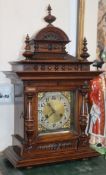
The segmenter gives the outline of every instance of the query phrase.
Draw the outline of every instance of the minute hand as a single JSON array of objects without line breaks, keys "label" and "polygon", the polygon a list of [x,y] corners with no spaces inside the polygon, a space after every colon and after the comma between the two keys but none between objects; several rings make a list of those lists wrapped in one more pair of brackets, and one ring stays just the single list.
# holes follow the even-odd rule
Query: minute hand
[{"label": "minute hand", "polygon": [[55,112],[55,110],[49,102],[48,105],[51,109],[54,114]]},{"label": "minute hand", "polygon": [[54,113],[55,113],[57,117],[60,117],[60,114],[54,109],[50,103],[48,103],[48,105],[51,109],[53,112]]}]

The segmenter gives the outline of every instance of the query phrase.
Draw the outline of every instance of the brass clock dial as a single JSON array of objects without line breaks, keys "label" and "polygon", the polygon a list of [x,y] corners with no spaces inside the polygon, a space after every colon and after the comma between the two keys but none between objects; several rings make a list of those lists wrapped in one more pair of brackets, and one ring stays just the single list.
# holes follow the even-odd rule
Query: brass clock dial
[{"label": "brass clock dial", "polygon": [[43,93],[43,92],[38,94],[38,130],[41,131],[54,131],[63,129],[68,128],[70,127],[71,117],[71,109],[70,102],[71,100],[70,93],[69,91],[65,91],[63,92],[47,92]]}]

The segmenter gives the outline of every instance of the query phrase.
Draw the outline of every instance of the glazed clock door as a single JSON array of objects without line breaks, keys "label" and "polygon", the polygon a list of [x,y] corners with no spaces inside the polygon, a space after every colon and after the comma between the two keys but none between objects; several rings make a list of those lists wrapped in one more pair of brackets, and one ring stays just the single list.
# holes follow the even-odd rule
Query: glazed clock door
[{"label": "glazed clock door", "polygon": [[72,91],[57,91],[55,92],[39,92],[38,95],[38,130],[39,134],[49,133],[53,132],[53,133],[61,131],[68,131],[72,130],[74,125],[73,126],[74,112],[74,104],[73,106],[74,98],[74,92]]}]

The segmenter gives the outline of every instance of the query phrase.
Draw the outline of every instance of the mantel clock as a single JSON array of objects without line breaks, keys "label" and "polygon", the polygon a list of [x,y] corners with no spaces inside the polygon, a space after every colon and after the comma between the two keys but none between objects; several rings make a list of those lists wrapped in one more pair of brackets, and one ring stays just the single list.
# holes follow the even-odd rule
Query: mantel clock
[{"label": "mantel clock", "polygon": [[16,78],[21,80],[23,87],[23,95],[24,99],[23,104],[24,106],[23,117],[15,117],[13,141],[13,145],[8,147],[5,151],[6,156],[15,167],[22,167],[42,164],[65,161],[66,160],[79,159],[88,157],[97,156],[98,154],[93,150],[89,146],[89,136],[86,136],[85,131],[87,121],[87,117],[89,113],[89,107],[90,109],[89,101],[87,98],[89,90],[89,84],[90,80],[101,73],[97,71],[90,71],[90,65],[93,62],[88,62],[87,59],[88,55],[86,46],[88,42],[84,38],[83,47],[83,52],[81,55],[81,59],[72,56],[67,53],[66,48],[66,44],[70,43],[68,36],[60,28],[56,27],[52,24],[56,18],[51,13],[51,8],[49,5],[48,10],[48,15],[44,18],[48,25],[44,28],[39,31],[31,40],[27,34],[25,42],[26,43],[25,50],[23,54],[25,58],[24,60],[11,62],[12,68],[12,72],[4,72],[8,77],[16,80]]}]

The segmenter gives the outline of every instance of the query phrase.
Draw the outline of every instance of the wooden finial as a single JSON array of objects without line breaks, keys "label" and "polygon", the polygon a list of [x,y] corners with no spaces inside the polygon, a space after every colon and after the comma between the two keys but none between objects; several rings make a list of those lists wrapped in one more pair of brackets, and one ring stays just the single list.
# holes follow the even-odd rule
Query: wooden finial
[{"label": "wooden finial", "polygon": [[51,11],[52,9],[50,5],[50,3],[47,9],[48,11],[48,15],[43,19],[48,23],[49,23],[50,26],[56,19],[56,17],[52,15],[51,16]]},{"label": "wooden finial", "polygon": [[31,48],[30,43],[30,39],[28,34],[27,34],[25,42],[26,44],[25,48],[25,52],[23,54],[24,57],[26,57],[26,59],[30,59],[32,56]]},{"label": "wooden finial", "polygon": [[48,10],[48,14],[51,15],[51,11],[52,9],[49,3],[47,10]]},{"label": "wooden finial", "polygon": [[88,51],[87,46],[87,40],[88,39],[84,38],[83,43],[82,53],[80,54],[80,58],[81,57],[83,61],[87,61],[87,58],[91,55],[86,51]]}]

